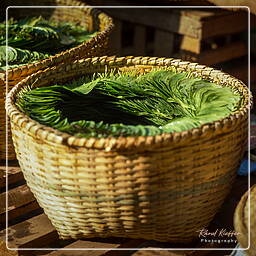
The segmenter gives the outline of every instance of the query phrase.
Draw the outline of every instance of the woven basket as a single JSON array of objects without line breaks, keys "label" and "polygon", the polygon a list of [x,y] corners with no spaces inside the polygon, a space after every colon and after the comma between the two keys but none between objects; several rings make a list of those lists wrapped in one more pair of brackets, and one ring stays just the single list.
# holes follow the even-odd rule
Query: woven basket
[{"label": "woven basket", "polygon": [[[234,217],[234,224],[236,232],[238,233],[237,238],[242,248],[247,248],[249,245],[248,241],[249,231],[250,233],[250,249],[245,251],[247,255],[252,256],[256,256],[256,185],[254,185],[254,186],[250,188],[250,203],[249,203],[248,196],[248,192],[245,193],[241,199],[236,209]],[[248,231],[248,223],[249,213],[250,215],[250,227]],[[249,210],[249,206],[250,204],[250,213]]]},{"label": "woven basket", "polygon": [[[242,156],[247,135],[247,111],[249,96],[248,88],[240,81],[226,74],[201,65],[174,59],[139,57],[96,57],[78,61],[73,64],[56,67],[37,73],[22,81],[7,95],[7,111],[10,118],[14,143],[18,159],[28,185],[62,238],[108,237],[113,236],[150,239],[175,242],[189,242],[198,237],[198,230],[208,225],[223,202],[230,189]],[[235,87],[243,97],[243,106],[234,114],[224,119],[187,131],[151,136],[108,138],[78,138],[37,123],[16,108],[15,101],[17,95],[24,85],[32,85],[32,87],[46,86],[57,82],[61,83],[79,76],[95,72],[103,72],[107,69],[147,71],[156,66],[173,66],[179,71],[190,71],[196,76],[203,77],[222,85]]]},{"label": "woven basket", "polygon": [[[47,18],[50,17],[56,21],[65,21],[74,22],[86,27],[91,31],[95,30],[100,31],[96,36],[78,46],[62,52],[44,60],[31,64],[23,65],[17,68],[8,70],[8,78],[4,71],[0,71],[0,148],[0,159],[6,159],[5,148],[5,113],[3,101],[5,93],[5,85],[8,85],[8,91],[17,83],[29,75],[45,68],[63,63],[71,63],[76,59],[88,57],[106,55],[108,52],[109,35],[113,28],[113,24],[112,19],[105,14],[93,8],[73,8],[35,8],[9,9],[9,15],[16,18],[21,17],[31,16],[31,12],[33,16],[40,15]],[[87,5],[77,0],[41,0],[39,1],[27,0],[25,5],[56,6],[82,6]],[[12,160],[16,158],[12,144],[11,137],[9,135],[8,146],[8,159]]]}]

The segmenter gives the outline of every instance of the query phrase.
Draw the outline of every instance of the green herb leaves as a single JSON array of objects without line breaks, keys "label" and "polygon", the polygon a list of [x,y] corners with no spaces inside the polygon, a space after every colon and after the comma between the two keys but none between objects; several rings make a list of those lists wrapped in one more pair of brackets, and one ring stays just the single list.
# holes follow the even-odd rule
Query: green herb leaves
[{"label": "green herb leaves", "polygon": [[15,67],[12,65],[18,65],[27,63],[31,63],[38,60],[44,59],[50,56],[75,46],[95,36],[96,32],[88,32],[84,27],[69,23],[57,22],[46,20],[41,17],[30,17],[16,21],[11,18],[8,22],[8,42],[7,57],[5,48],[6,42],[6,24],[4,23],[0,24],[0,69],[5,69],[6,62],[6,58],[8,58],[8,64],[11,67]]},{"label": "green herb leaves", "polygon": [[3,67],[5,66],[6,62],[6,56],[7,56],[9,65],[14,65],[18,63],[25,63],[32,62],[36,60],[46,58],[50,56],[49,54],[46,54],[35,51],[26,50],[18,49],[20,48],[7,47],[7,55],[6,54],[6,47],[4,46],[0,46],[0,66]]},{"label": "green herb leaves", "polygon": [[156,70],[143,75],[137,75],[133,73],[118,73],[94,74],[93,78],[85,77],[64,86],[59,85],[44,87],[22,92],[17,102],[19,108],[33,119],[43,124],[51,126],[62,131],[82,137],[136,136],[151,136],[163,133],[178,132],[197,127],[203,124],[224,118],[239,108],[240,100],[240,95],[233,92],[229,87],[222,87],[201,79],[191,77],[186,73],[176,73],[170,70]]}]

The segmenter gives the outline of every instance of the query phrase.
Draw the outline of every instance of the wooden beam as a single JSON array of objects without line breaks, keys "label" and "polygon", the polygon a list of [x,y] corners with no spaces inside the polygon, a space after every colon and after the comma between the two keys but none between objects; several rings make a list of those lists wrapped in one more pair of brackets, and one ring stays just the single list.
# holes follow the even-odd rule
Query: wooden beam
[{"label": "wooden beam", "polygon": [[204,52],[200,54],[197,61],[201,64],[208,65],[212,65],[223,62],[231,60],[237,58],[247,55],[248,50],[246,44],[243,42],[238,41],[226,46],[218,48],[215,50],[211,50]]},{"label": "wooden beam", "polygon": [[[36,216],[27,220],[12,226],[8,228],[8,248],[32,248],[39,247],[41,248],[48,244],[53,242],[59,238],[56,231],[49,220],[45,214],[40,215]],[[4,241],[5,239],[6,230],[0,231],[0,240]]]},{"label": "wooden beam", "polygon": [[[12,166],[8,167],[8,184],[13,184],[20,181],[24,180],[23,175],[20,169],[20,167],[10,167]],[[0,188],[4,188],[6,183],[6,167],[4,166],[0,166]]]},{"label": "wooden beam", "polygon": [[[209,252],[205,251],[198,251],[192,250],[188,251],[176,250],[161,250],[161,248],[151,247],[149,245],[148,249],[152,249],[150,251],[146,250],[140,250],[132,254],[132,256],[151,256],[155,255],[164,256],[205,256],[209,254]],[[160,250],[153,250],[155,249],[160,249]],[[170,247],[172,246],[170,245],[169,245]]]},{"label": "wooden beam", "polygon": [[182,50],[191,52],[196,54],[200,54],[201,48],[201,41],[200,39],[187,36],[183,36],[182,39],[180,49]]},{"label": "wooden beam", "polygon": [[112,9],[108,9],[109,14],[117,19],[122,21],[122,20],[138,24],[152,27],[170,32],[177,33],[184,35],[187,35],[192,37],[201,38],[201,31],[202,25],[200,20],[185,14],[187,13],[185,11],[181,12],[182,11],[173,11],[172,9],[142,8],[143,9],[135,8],[131,9],[119,8],[114,8]]},{"label": "wooden beam", "polygon": [[[12,220],[18,217],[30,212],[39,208],[39,206],[30,190],[26,185],[23,185],[16,188],[12,189],[8,191],[8,220]],[[0,227],[5,225],[5,217],[6,207],[5,203],[6,193],[2,193],[1,195],[0,193]]]},{"label": "wooden beam", "polygon": [[202,31],[201,38],[203,39],[211,37],[224,35],[237,33],[240,32],[245,31],[245,33],[248,29],[248,14],[245,12],[240,11],[238,12],[230,12],[229,11],[227,15],[218,16],[214,17],[207,17],[202,19]]},{"label": "wooden beam", "polygon": [[[152,27],[159,29],[192,37],[202,39],[222,35],[237,33],[243,31],[247,31],[248,27],[248,17],[246,12],[240,11],[236,12],[224,11],[220,9],[216,9],[207,11],[196,10],[168,9],[147,8],[137,9],[113,8],[115,9],[108,9],[108,13],[119,20],[124,20],[129,22]],[[251,25],[255,26],[255,17],[252,17]]]},{"label": "wooden beam", "polygon": [[[93,241],[79,240],[70,244],[64,248],[67,249],[71,249],[69,250],[60,250],[52,252],[43,256],[104,256],[126,256],[131,255],[131,251],[129,250],[119,250],[121,251],[113,250],[108,249],[111,248],[139,248],[145,241],[141,239],[135,239],[113,238],[109,238],[107,239],[102,239],[106,241]],[[71,250],[74,248],[93,248],[96,250]],[[105,249],[106,247],[106,250],[97,250],[97,248]]]}]

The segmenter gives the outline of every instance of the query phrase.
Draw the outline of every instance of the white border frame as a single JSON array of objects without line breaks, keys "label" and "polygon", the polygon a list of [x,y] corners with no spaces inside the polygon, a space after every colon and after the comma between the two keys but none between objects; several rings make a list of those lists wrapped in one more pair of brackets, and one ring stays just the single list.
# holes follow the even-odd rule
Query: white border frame
[{"label": "white border frame", "polygon": [[[250,30],[251,26],[250,19],[250,8],[247,6],[8,6],[6,9],[6,55],[7,57],[8,37],[8,10],[18,8],[83,8],[98,8],[102,9],[119,8],[123,8],[132,9],[136,8],[143,9],[167,8],[174,9],[184,9],[188,8],[193,9],[207,9],[212,8],[216,9],[229,8],[240,8],[247,9],[248,13],[248,86],[250,91]],[[69,251],[106,250],[106,248],[41,248],[10,248],[8,245],[8,145],[8,117],[6,112],[6,241],[5,239],[7,249],[14,251],[25,251],[36,250],[43,251],[50,250]],[[188,251],[244,251],[250,249],[250,229],[249,227],[248,234],[248,239],[249,243],[247,248],[107,248],[107,250],[114,250],[118,251],[129,250],[138,251],[136,250],[153,251],[164,250],[181,251],[179,250]],[[250,203],[251,203],[250,196],[250,182],[251,184],[250,170],[250,109],[248,109],[248,201],[249,205],[248,218],[248,223],[250,228],[250,210],[251,210]],[[6,96],[8,92],[8,58],[6,58]]]}]

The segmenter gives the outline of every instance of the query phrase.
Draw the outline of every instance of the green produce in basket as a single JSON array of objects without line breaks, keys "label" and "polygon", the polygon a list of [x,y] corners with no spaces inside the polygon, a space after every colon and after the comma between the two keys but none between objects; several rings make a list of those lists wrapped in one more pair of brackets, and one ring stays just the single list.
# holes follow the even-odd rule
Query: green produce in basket
[{"label": "green produce in basket", "polygon": [[134,72],[126,73],[113,72],[84,77],[65,85],[56,85],[32,89],[27,87],[19,95],[17,102],[18,107],[29,116],[40,123],[57,129],[64,132],[81,137],[138,136],[150,136],[165,133],[178,132],[201,126],[203,124],[222,119],[239,109],[241,98],[239,94],[228,87],[223,87],[202,79],[193,77],[187,73],[177,73],[173,70],[164,69],[158,69],[145,74],[139,75]]},{"label": "green produce in basket", "polygon": [[0,24],[0,69],[4,70],[6,67],[6,60],[8,60],[9,68],[13,68],[23,64],[30,63],[43,59],[67,49],[74,47],[95,36],[96,32],[89,32],[83,27],[72,23],[56,22],[45,19],[41,17],[29,17],[27,18],[16,21],[12,19],[9,20],[7,29],[8,33],[8,46],[6,50],[6,24],[4,23]]}]

